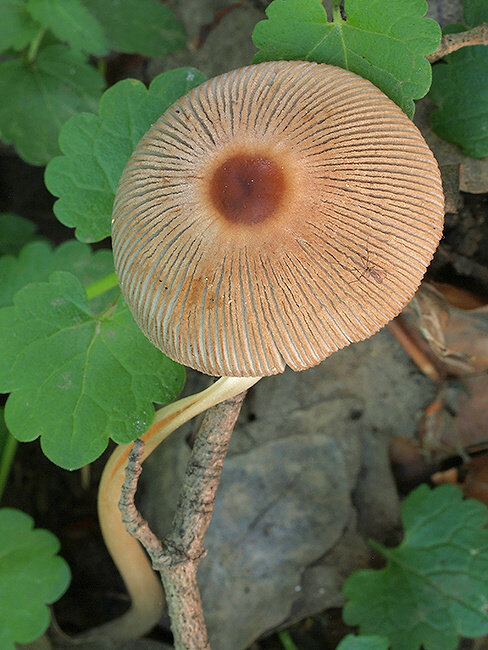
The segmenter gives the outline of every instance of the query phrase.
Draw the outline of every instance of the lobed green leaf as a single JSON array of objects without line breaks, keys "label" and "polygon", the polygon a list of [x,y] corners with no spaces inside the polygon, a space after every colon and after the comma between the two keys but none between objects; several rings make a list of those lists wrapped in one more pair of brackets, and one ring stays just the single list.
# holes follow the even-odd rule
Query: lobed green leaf
[{"label": "lobed green leaf", "polygon": [[[465,155],[477,158],[488,157],[488,85],[485,81],[488,77],[488,46],[480,45],[465,47],[447,56],[433,67],[432,85],[429,96],[437,107],[431,114],[431,126],[438,135],[445,140],[461,147]],[[474,27],[484,21],[488,22],[488,4],[483,0],[466,0],[464,7],[465,24],[469,27]],[[449,27],[449,33],[463,31],[465,27],[458,25]]]},{"label": "lobed green leaf", "polygon": [[4,448],[10,433],[5,423],[4,414],[4,409],[0,407],[0,467],[1,465],[1,459]]},{"label": "lobed green leaf", "polygon": [[0,131],[5,142],[14,144],[20,156],[29,163],[42,166],[59,153],[58,138],[61,126],[68,118],[81,111],[95,111],[105,82],[102,76],[86,63],[82,55],[72,51],[63,45],[47,46],[39,52],[35,64],[29,64],[20,59],[10,60],[0,64]]},{"label": "lobed green leaf", "polygon": [[119,444],[127,443],[142,435],[154,418],[154,402],[166,403],[178,394],[184,384],[184,368],[166,357],[145,338],[133,319],[125,302],[120,298],[113,309],[96,318],[89,310],[85,289],[74,275],[64,272],[55,272],[48,283],[29,284],[16,294],[13,306],[0,309],[0,392],[11,392],[5,408],[5,419],[10,432],[20,441],[29,441],[41,436],[41,445],[46,456],[62,467],[74,469],[93,461],[105,450],[109,437]]},{"label": "lobed green leaf", "polygon": [[488,612],[486,595],[488,591],[488,531],[484,528],[488,517],[488,510],[484,504],[474,500],[464,500],[461,490],[451,485],[444,485],[431,490],[423,484],[410,494],[402,503],[402,515],[405,531],[404,541],[394,549],[378,548],[387,559],[387,566],[380,571],[368,570],[356,572],[346,580],[343,591],[348,600],[343,611],[344,620],[351,625],[359,625],[361,634],[380,634],[388,636],[393,650],[417,650],[422,646],[427,650],[454,650],[458,645],[459,636],[476,637],[488,633]]},{"label": "lobed green leaf", "polygon": [[[18,445],[18,441],[14,438],[8,429],[5,422],[4,409],[0,407],[0,501],[2,500],[7,482],[11,471]],[[0,648],[2,647],[0,643]]]},{"label": "lobed green leaf", "polygon": [[150,125],[177,99],[206,79],[200,72],[192,68],[183,68],[163,73],[155,78],[148,89],[140,82],[133,80],[125,80],[116,84],[104,93],[99,108],[99,115],[80,114],[68,121],[61,130],[60,144],[63,155],[52,160],[47,167],[45,179],[49,191],[60,198],[54,205],[55,214],[63,224],[76,228],[77,239],[88,242],[97,241],[110,235],[112,206],[118,181],[133,150]]},{"label": "lobed green leaf", "polygon": [[27,10],[26,4],[25,0],[2,0],[0,3],[0,52],[11,49],[18,50],[22,50],[34,39],[40,28],[39,24],[34,21]]},{"label": "lobed green leaf", "polygon": [[57,555],[59,548],[59,542],[53,534],[43,529],[33,529],[33,519],[21,511],[3,507],[0,511],[0,646],[5,650],[10,649],[14,650],[14,643],[31,643],[44,633],[50,623],[50,612],[47,606],[57,600],[65,592],[70,580],[70,571],[65,561]]},{"label": "lobed green leaf", "polygon": [[[28,219],[12,213],[0,213],[0,255],[11,254],[18,254],[23,246],[35,238],[37,230],[36,224]],[[2,288],[2,284],[0,279],[0,293]]]},{"label": "lobed green leaf", "polygon": [[137,53],[150,57],[162,56],[170,51],[184,47],[186,43],[186,36],[183,26],[175,17],[169,8],[154,0],[83,0],[83,3],[98,20],[103,27],[111,48],[120,52]]},{"label": "lobed green leaf", "polygon": [[100,23],[79,0],[28,0],[27,7],[32,17],[44,27],[51,30],[60,41],[67,42],[71,48],[91,54],[102,56],[108,53],[108,45]]},{"label": "lobed green leaf", "polygon": [[274,0],[266,10],[268,19],[257,24],[253,33],[253,42],[260,50],[255,57],[254,62],[285,59],[314,61],[343,67],[369,80],[399,105],[408,116],[412,118],[414,111],[414,100],[427,94],[431,81],[431,67],[425,56],[433,52],[438,47],[441,35],[439,25],[434,21],[424,17],[428,7],[425,0],[345,0],[345,10],[348,18],[344,21],[336,12],[332,23],[328,22],[326,12],[319,0]]},{"label": "lobed green leaf", "polygon": [[388,639],[382,636],[356,636],[352,634],[349,634],[341,640],[336,650],[388,650],[389,647],[389,643]]},{"label": "lobed green leaf", "polygon": [[[112,253],[108,250],[101,250],[93,252],[89,245],[73,240],[64,243],[54,249],[46,242],[33,242],[25,246],[17,257],[10,255],[0,256],[0,307],[12,304],[14,296],[21,288],[30,283],[35,282],[46,281],[54,271],[62,270],[72,272],[85,287],[108,275],[114,271]],[[91,309],[96,313],[106,308],[118,295],[118,290],[114,290],[90,303]]]},{"label": "lobed green leaf", "polygon": [[463,8],[463,12],[465,23],[470,27],[476,27],[484,22],[488,22],[488,5],[486,0],[465,0]]}]

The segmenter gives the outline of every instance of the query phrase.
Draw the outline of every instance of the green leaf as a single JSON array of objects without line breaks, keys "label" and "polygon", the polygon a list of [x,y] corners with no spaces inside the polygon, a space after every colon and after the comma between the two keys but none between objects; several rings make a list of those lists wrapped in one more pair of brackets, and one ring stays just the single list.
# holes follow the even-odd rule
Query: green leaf
[{"label": "green leaf", "polygon": [[[438,108],[431,113],[431,126],[438,135],[445,140],[461,147],[465,155],[477,158],[488,157],[488,85],[485,81],[488,77],[488,46],[479,45],[465,47],[447,56],[440,62],[433,66],[433,78],[429,97]],[[465,22],[470,26],[475,26],[479,21],[488,20],[488,4],[468,0],[464,7]],[[449,32],[459,32],[465,29],[458,25],[450,27]]]},{"label": "green leaf", "polygon": [[46,28],[51,30],[59,40],[67,42],[72,49],[100,56],[107,54],[108,45],[100,23],[94,17],[79,0],[28,0],[27,8],[34,19]]},{"label": "green leaf", "polygon": [[[4,409],[0,407],[0,459],[1,459],[5,446],[10,435],[7,427],[5,423],[4,414]],[[1,481],[0,483],[0,497],[1,495]],[[0,464],[1,467],[1,461]]]},{"label": "green leaf", "polygon": [[[11,434],[7,427],[5,423],[5,418],[4,409],[0,407],[0,499],[2,496],[3,491],[2,480],[2,456]],[[2,647],[0,644],[0,648]]]},{"label": "green leaf", "polygon": [[183,26],[176,19],[170,9],[155,0],[83,0],[83,3],[98,20],[102,24],[112,49],[122,52],[141,54],[150,57],[162,56],[170,51],[184,47],[186,43],[186,38]]},{"label": "green leaf", "polygon": [[0,3],[0,52],[10,49],[20,50],[26,47],[35,37],[39,30],[39,26],[32,18],[28,12],[26,7],[25,0],[2,0]]},{"label": "green leaf", "polygon": [[313,61],[335,65],[349,70],[371,81],[396,103],[409,117],[413,117],[414,109],[413,99],[423,97],[428,91],[431,81],[431,67],[425,57],[438,47],[441,35],[439,26],[435,21],[423,17],[427,9],[425,0],[345,0],[346,22],[335,12],[333,23],[329,23],[320,0],[274,0],[266,10],[268,19],[257,24],[253,33],[253,42],[260,50],[255,57],[254,62],[285,59]]},{"label": "green leaf", "polygon": [[59,542],[53,534],[43,529],[33,529],[33,519],[21,511],[3,507],[0,511],[0,644],[2,649],[14,648],[14,643],[28,643],[33,641],[44,633],[50,623],[50,612],[47,606],[59,599],[66,589],[70,580],[70,571],[65,561],[57,555],[59,548]]},{"label": "green leaf", "polygon": [[346,580],[343,591],[348,600],[343,611],[344,620],[351,625],[359,625],[361,634],[380,634],[388,636],[393,650],[417,650],[421,645],[427,650],[453,650],[458,646],[458,636],[475,637],[488,633],[488,532],[484,527],[487,521],[488,511],[485,505],[475,500],[463,500],[463,493],[456,486],[444,485],[431,490],[423,484],[410,494],[402,503],[402,515],[405,531],[404,541],[395,549],[378,548],[388,560],[387,567],[379,571],[369,570],[355,572]]},{"label": "green leaf", "polygon": [[[114,272],[112,252],[108,250],[100,250],[94,253],[89,246],[77,241],[73,240],[64,243],[53,250],[49,244],[44,242],[34,242],[27,245],[23,248],[18,257],[7,255],[0,258],[0,307],[12,304],[15,293],[29,283],[48,280],[49,276],[55,271],[61,270],[71,272],[86,286]],[[118,295],[119,290],[115,289],[90,303],[92,312],[97,313],[106,308]]]},{"label": "green leaf", "polygon": [[5,408],[6,423],[12,434],[20,441],[30,441],[40,436],[43,451],[53,462],[67,469],[76,469],[94,460],[105,450],[109,437],[119,444],[127,443],[142,435],[151,424],[154,416],[154,402],[164,403],[174,398],[181,390],[184,380],[184,368],[167,358],[148,341],[134,321],[125,302],[120,298],[114,308],[98,317],[93,316],[88,309],[85,289],[73,275],[65,272],[55,272],[49,282],[28,285],[16,294],[14,306],[0,309],[0,392],[11,392]]},{"label": "green leaf", "polygon": [[20,156],[29,163],[37,165],[46,164],[51,158],[59,153],[58,137],[61,126],[68,118],[81,111],[95,111],[104,85],[103,77],[86,63],[83,56],[70,50],[65,45],[52,45],[40,51],[35,63],[31,65],[19,59],[6,61],[0,65],[0,132],[5,142],[14,144]]},{"label": "green leaf", "polygon": [[163,73],[154,79],[148,90],[142,83],[134,80],[125,80],[116,84],[104,93],[99,108],[99,116],[82,114],[76,116],[66,123],[61,132],[60,145],[64,156],[55,158],[47,166],[45,179],[49,192],[61,198],[55,203],[54,211],[59,220],[67,226],[76,227],[76,238],[88,242],[97,241],[110,235],[112,208],[117,184],[124,168],[134,148],[150,126],[173,102],[206,79],[200,72],[192,68],[182,68]]},{"label": "green leaf", "polygon": [[[10,213],[2,213],[0,216],[0,255],[9,254],[17,254],[23,246],[33,239],[37,230],[36,224],[26,218]],[[2,289],[0,280],[0,293]]]},{"label": "green leaf", "polygon": [[486,0],[465,0],[463,10],[464,20],[469,27],[476,27],[484,22],[488,22],[488,5]]},{"label": "green leaf", "polygon": [[389,642],[388,639],[382,636],[357,636],[350,634],[341,640],[336,650],[388,650],[389,646]]}]

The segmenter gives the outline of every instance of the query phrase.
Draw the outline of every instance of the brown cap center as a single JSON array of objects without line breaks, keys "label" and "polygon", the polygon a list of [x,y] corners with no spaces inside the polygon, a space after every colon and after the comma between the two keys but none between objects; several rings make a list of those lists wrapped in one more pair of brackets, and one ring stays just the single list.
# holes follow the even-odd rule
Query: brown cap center
[{"label": "brown cap center", "polygon": [[210,183],[210,196],[214,206],[224,218],[231,222],[251,225],[262,222],[272,217],[279,207],[282,201],[285,187],[285,179],[282,169],[272,160],[263,156],[237,155],[225,161],[217,168]]}]

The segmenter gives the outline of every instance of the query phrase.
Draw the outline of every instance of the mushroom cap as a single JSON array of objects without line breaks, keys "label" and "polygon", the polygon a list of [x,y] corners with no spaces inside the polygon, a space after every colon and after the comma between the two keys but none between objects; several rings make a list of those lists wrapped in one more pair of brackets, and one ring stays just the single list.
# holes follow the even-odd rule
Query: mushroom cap
[{"label": "mushroom cap", "polygon": [[316,365],[338,349],[371,336],[401,311],[420,283],[442,233],[444,201],[438,167],[420,132],[399,108],[369,81],[338,67],[307,62],[280,61],[248,66],[206,81],[173,104],[146,133],[131,156],[119,182],[114,205],[112,234],[116,269],[122,291],[139,326],[149,339],[171,358],[213,376],[262,376],[282,372],[287,365],[297,371]]}]

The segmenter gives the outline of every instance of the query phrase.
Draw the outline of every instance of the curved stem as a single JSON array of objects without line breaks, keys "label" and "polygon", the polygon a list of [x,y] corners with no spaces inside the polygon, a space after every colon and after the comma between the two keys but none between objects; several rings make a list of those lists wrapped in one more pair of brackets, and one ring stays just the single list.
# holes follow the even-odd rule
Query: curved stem
[{"label": "curved stem", "polygon": [[[111,455],[102,474],[99,490],[98,506],[101,529],[107,547],[124,581],[132,602],[131,609],[120,618],[100,628],[96,633],[118,640],[141,637],[156,625],[163,611],[165,602],[163,590],[160,582],[139,542],[126,531],[118,505],[124,481],[129,452],[134,444],[119,445]],[[235,377],[226,377],[220,379],[204,391],[177,401],[161,409],[156,413],[154,422],[142,438],[145,443],[143,461],[172,432],[189,420],[212,406],[244,392],[258,381],[260,377],[239,378]]]}]

